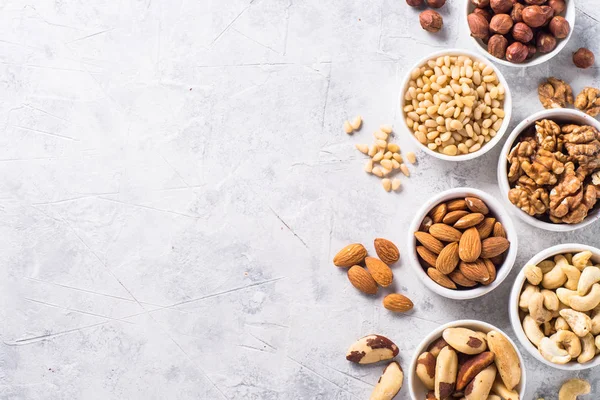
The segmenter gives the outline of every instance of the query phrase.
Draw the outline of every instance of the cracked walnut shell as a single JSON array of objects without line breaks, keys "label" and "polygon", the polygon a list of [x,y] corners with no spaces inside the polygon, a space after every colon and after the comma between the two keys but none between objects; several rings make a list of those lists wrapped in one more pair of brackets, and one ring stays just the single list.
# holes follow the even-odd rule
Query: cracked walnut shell
[{"label": "cracked walnut shell", "polygon": [[585,87],[582,92],[578,94],[575,100],[575,107],[585,112],[592,117],[596,117],[600,112],[600,90],[595,88],[589,87]]},{"label": "cracked walnut shell", "polygon": [[547,81],[541,84],[538,88],[538,96],[545,109],[556,108],[564,108],[569,104],[573,104],[573,95],[571,87],[565,82],[559,79],[550,76]]}]

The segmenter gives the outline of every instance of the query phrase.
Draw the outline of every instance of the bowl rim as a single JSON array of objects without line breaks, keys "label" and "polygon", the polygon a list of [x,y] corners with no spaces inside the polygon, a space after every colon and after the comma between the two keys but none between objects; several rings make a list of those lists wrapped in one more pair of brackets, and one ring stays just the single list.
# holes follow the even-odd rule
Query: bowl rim
[{"label": "bowl rim", "polygon": [[462,319],[444,324],[432,330],[417,346],[413,352],[409,368],[408,376],[409,394],[415,400],[424,398],[414,391],[416,391],[414,382],[418,379],[415,370],[419,356],[424,352],[428,345],[432,343],[438,336],[441,337],[444,330],[448,328],[457,327],[463,327],[471,329],[476,329],[480,330],[487,329],[486,333],[492,330],[496,330],[507,338],[517,353],[521,367],[521,375],[520,388],[518,391],[520,398],[524,398],[527,384],[527,374],[524,359],[518,347],[508,334],[496,326],[484,321],[469,319]]},{"label": "bowl rim", "polygon": [[[401,83],[398,104],[400,108],[400,116],[402,120],[402,128],[420,149],[429,155],[442,160],[455,162],[475,159],[483,155],[496,146],[505,134],[509,127],[512,115],[512,94],[508,82],[496,65],[488,59],[476,53],[469,50],[458,48],[452,48],[434,52],[422,58],[412,65],[405,74]],[[505,113],[503,122],[495,137],[493,138],[476,152],[462,155],[450,156],[433,151],[426,146],[420,143],[408,126],[406,120],[406,116],[403,110],[404,106],[404,97],[406,89],[411,79],[411,73],[413,69],[424,64],[431,59],[446,55],[465,55],[491,66],[497,75],[500,82],[505,87],[505,96],[503,109]]]},{"label": "bowl rim", "polygon": [[[479,41],[479,39],[472,37],[468,28],[467,32],[477,51],[483,54],[489,60],[504,66],[516,68],[523,68],[530,67],[542,64],[552,59],[564,49],[571,38],[575,29],[576,19],[576,15],[575,0],[566,1],[567,7],[564,12],[564,18],[570,23],[570,30],[567,37],[559,41],[556,47],[552,52],[534,56],[531,60],[521,63],[512,63],[504,59],[500,59],[490,54]],[[463,23],[468,27],[467,18],[472,9],[476,8],[471,2],[470,0],[465,0],[466,7],[463,20],[464,19]]]},{"label": "bowl rim", "polygon": [[[478,189],[463,187],[446,190],[433,196],[418,210],[409,227],[408,238],[408,247],[410,250],[407,257],[410,266],[424,285],[431,291],[441,296],[456,300],[467,300],[486,295],[498,287],[507,278],[511,271],[516,259],[518,248],[518,236],[509,214],[502,204],[491,195]],[[416,239],[414,234],[418,229],[423,219],[433,207],[443,201],[466,196],[471,195],[481,198],[496,215],[497,220],[501,220],[511,244],[507,255],[502,266],[499,270],[496,280],[488,286],[482,286],[472,289],[458,290],[448,289],[437,284],[427,275],[420,264],[416,250]]]},{"label": "bowl rim", "polygon": [[[509,298],[509,316],[513,331],[521,344],[533,357],[544,364],[559,370],[577,371],[589,369],[600,365],[600,355],[596,355],[594,360],[584,364],[577,363],[559,364],[555,364],[542,357],[538,350],[528,339],[523,329],[519,315],[519,308],[518,304],[521,290],[526,280],[523,269],[522,267],[514,281]],[[536,254],[523,265],[536,264],[548,258],[558,254],[578,252],[587,250],[591,251],[596,259],[600,262],[600,249],[592,246],[576,243],[566,243],[552,246],[541,251]]]},{"label": "bowl rim", "polygon": [[547,118],[567,119],[572,118],[583,119],[585,123],[593,126],[600,131],[600,122],[588,115],[578,110],[572,109],[556,108],[558,109],[546,109],[530,115],[520,122],[510,133],[501,150],[498,161],[497,172],[497,178],[503,202],[518,218],[532,226],[544,230],[556,232],[568,232],[583,228],[593,223],[600,218],[600,207],[596,210],[594,215],[589,215],[582,222],[575,224],[555,224],[548,222],[542,221],[526,213],[518,208],[508,200],[508,193],[510,189],[507,174],[508,172],[506,158],[512,148],[514,142],[526,129],[535,122]]}]

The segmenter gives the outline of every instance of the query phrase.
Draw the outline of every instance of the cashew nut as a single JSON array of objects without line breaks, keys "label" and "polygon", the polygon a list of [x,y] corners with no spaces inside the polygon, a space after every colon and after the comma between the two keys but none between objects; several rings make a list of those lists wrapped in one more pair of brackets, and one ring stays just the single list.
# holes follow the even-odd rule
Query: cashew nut
[{"label": "cashew nut", "polygon": [[571,298],[577,295],[577,291],[571,290],[564,288],[561,287],[556,290],[556,294],[560,301],[560,302],[569,307],[571,307]]},{"label": "cashew nut", "polygon": [[520,296],[519,303],[519,307],[524,310],[528,310],[529,306],[529,301],[532,294],[540,292],[539,286],[535,286],[528,283],[527,284],[526,282],[525,287]]},{"label": "cashew nut", "polygon": [[599,350],[600,352],[600,336],[596,336],[595,340],[595,344],[597,349],[597,354]]},{"label": "cashew nut", "polygon": [[584,251],[573,255],[571,263],[581,271],[587,266],[589,265],[588,263],[590,260],[592,256],[592,252],[590,251]]},{"label": "cashew nut", "polygon": [[560,389],[558,398],[561,400],[577,400],[577,396],[582,395],[589,394],[591,390],[591,386],[586,380],[580,379],[570,379],[563,384]]},{"label": "cashew nut", "polygon": [[575,295],[570,298],[570,307],[578,311],[582,311],[583,312],[591,310],[598,306],[600,303],[600,283],[595,283],[588,294],[584,296]]},{"label": "cashew nut", "polygon": [[590,317],[584,313],[580,312],[570,309],[565,309],[560,311],[560,315],[564,318],[571,329],[577,336],[582,337],[586,335],[590,331],[592,327],[592,323]]},{"label": "cashew nut", "polygon": [[558,310],[559,306],[559,300],[555,292],[550,290],[545,289],[541,289],[541,293],[544,297],[544,307],[550,311],[554,311]]},{"label": "cashew nut", "polygon": [[560,347],[565,349],[569,354],[572,358],[576,358],[581,354],[582,350],[581,343],[578,336],[572,332],[568,330],[560,330],[549,338],[556,343]]},{"label": "cashew nut", "polygon": [[591,317],[592,323],[592,327],[590,332],[595,336],[599,334],[600,334],[600,307],[596,307],[592,312]]},{"label": "cashew nut", "polygon": [[580,270],[572,265],[566,264],[561,264],[561,268],[567,277],[567,280],[564,285],[567,289],[573,290],[577,290],[581,274]]},{"label": "cashew nut", "polygon": [[580,363],[585,363],[591,360],[595,357],[596,352],[596,348],[595,344],[594,337],[590,332],[588,334],[581,338],[582,351],[577,360]]},{"label": "cashew nut", "polygon": [[542,326],[543,327],[543,331],[545,336],[550,336],[557,332],[556,331],[554,327],[554,325],[551,320],[550,322],[544,322]]},{"label": "cashew nut", "polygon": [[557,331],[562,330],[569,330],[570,328],[568,324],[564,318],[560,316],[555,320],[555,324],[554,326]]},{"label": "cashew nut", "polygon": [[581,275],[577,288],[578,294],[581,296],[586,295],[590,289],[595,283],[600,282],[600,268],[593,266],[589,266],[584,269]]},{"label": "cashew nut", "polygon": [[523,324],[523,329],[526,335],[531,342],[537,347],[539,347],[541,341],[545,336],[541,330],[539,324],[531,317],[528,315],[523,319],[522,326]]},{"label": "cashew nut", "polygon": [[544,308],[544,296],[540,293],[535,293],[531,295],[529,302],[529,312],[532,318],[539,324],[550,321],[552,318],[552,312]]},{"label": "cashew nut", "polygon": [[553,269],[546,273],[543,277],[542,282],[542,286],[547,289],[556,289],[561,287],[567,281],[567,277],[562,269],[562,265],[568,265],[567,260],[562,256],[558,256],[554,259],[556,260],[556,264]]},{"label": "cashew nut", "polygon": [[550,338],[544,337],[540,343],[539,350],[542,356],[547,360],[553,363],[558,364],[564,364],[568,363],[571,359],[571,357],[567,351],[561,348],[552,340]]},{"label": "cashew nut", "polygon": [[533,285],[539,285],[542,280],[543,276],[543,274],[542,270],[538,267],[534,265],[526,265],[524,268],[524,274],[528,282]]},{"label": "cashew nut", "polygon": [[537,264],[537,268],[538,267],[542,270],[543,274],[545,274],[552,270],[554,268],[555,264],[556,263],[552,260],[545,260]]}]

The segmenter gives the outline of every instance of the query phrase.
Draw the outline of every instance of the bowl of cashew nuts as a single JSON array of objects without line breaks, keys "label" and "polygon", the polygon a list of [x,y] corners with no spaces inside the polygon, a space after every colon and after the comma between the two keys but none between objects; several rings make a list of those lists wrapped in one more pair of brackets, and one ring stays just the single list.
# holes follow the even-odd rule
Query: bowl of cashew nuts
[{"label": "bowl of cashew nuts", "polygon": [[510,297],[509,310],[512,327],[518,339],[526,350],[539,361],[554,368],[565,370],[579,370],[588,369],[600,365],[600,315],[600,249],[582,244],[561,244],[544,250],[536,255],[526,263],[515,280]]}]

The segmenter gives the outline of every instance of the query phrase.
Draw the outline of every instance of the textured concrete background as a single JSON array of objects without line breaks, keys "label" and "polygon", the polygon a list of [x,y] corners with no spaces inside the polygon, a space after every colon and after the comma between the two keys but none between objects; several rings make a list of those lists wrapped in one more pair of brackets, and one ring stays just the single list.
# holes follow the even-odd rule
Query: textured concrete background
[{"label": "textured concrete background", "polygon": [[[510,332],[506,301],[515,272],[493,293],[475,301],[447,301],[425,290],[403,261],[394,267],[397,289],[415,300],[414,313],[392,316],[377,299],[360,296],[330,259],[345,244],[381,236],[394,240],[406,255],[407,226],[418,206],[433,194],[451,187],[472,186],[498,194],[495,170],[499,147],[474,162],[456,164],[437,161],[418,153],[419,163],[399,194],[384,193],[377,179],[362,172],[363,156],[354,149],[354,143],[371,141],[371,133],[380,123],[394,123],[403,152],[416,148],[400,127],[397,103],[399,80],[416,59],[443,48],[472,46],[461,20],[463,1],[452,1],[442,10],[446,26],[438,36],[421,31],[418,15],[401,0],[272,0],[0,1],[1,132],[0,147],[0,399],[365,399],[384,367],[352,365],[343,358],[348,345],[366,333],[382,333],[400,345],[400,362],[406,368],[419,339],[439,324],[462,318],[482,319]],[[570,55],[579,46],[590,46],[600,58],[600,13],[595,0],[578,0],[576,34],[563,52],[546,65],[528,69],[503,68],[516,100],[512,125],[541,107],[534,94],[540,79],[552,74],[571,81],[575,90],[600,83],[599,67],[582,72],[571,66]],[[600,245],[600,225],[571,234],[550,234],[517,222],[521,243],[516,268],[541,249],[564,241]],[[559,383],[573,374],[555,371],[527,356],[528,398],[555,399]],[[359,113],[366,119],[364,129],[351,138],[342,133],[342,121]],[[578,374],[592,379],[596,398],[600,390],[597,372]],[[398,399],[410,398],[404,388]]]}]

